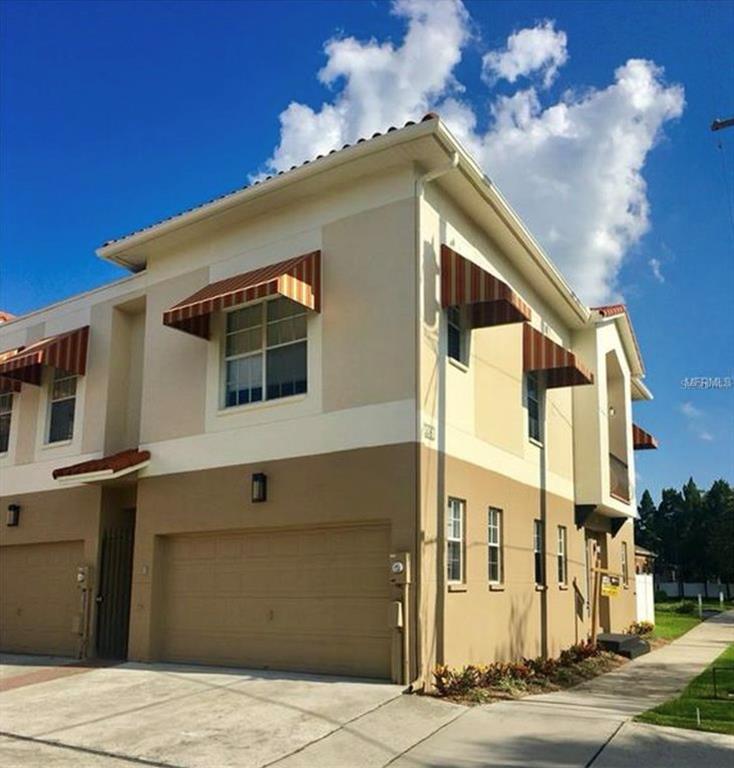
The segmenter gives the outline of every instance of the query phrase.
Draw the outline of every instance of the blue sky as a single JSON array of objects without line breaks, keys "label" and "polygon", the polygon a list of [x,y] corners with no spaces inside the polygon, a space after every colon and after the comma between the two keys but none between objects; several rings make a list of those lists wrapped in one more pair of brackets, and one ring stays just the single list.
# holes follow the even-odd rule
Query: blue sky
[{"label": "blue sky", "polygon": [[[457,50],[456,60],[445,62],[441,93],[416,98],[412,108],[460,103],[455,130],[461,135],[467,108],[477,124],[461,138],[482,154],[485,170],[504,188],[522,216],[534,223],[550,254],[588,293],[598,285],[589,267],[604,262],[602,251],[573,253],[572,238],[584,243],[596,216],[644,203],[650,209],[641,228],[639,211],[632,222],[612,218],[607,225],[622,247],[614,267],[597,282],[611,299],[621,295],[630,307],[656,400],[635,405],[635,420],[661,439],[661,451],[637,454],[639,489],[682,484],[691,474],[702,486],[721,476],[734,480],[734,390],[684,390],[683,377],[734,376],[734,324],[730,307],[734,272],[734,225],[726,200],[734,194],[734,129],[715,135],[707,130],[713,116],[734,116],[734,50],[729,42],[734,23],[734,3],[467,3],[459,13],[460,30],[434,51]],[[243,184],[284,157],[314,148],[317,138],[293,135],[278,119],[291,102],[310,106],[316,134],[333,104],[340,116],[334,135],[345,136],[368,125],[357,114],[367,98],[353,63],[338,64],[339,45],[328,56],[324,43],[353,36],[363,57],[378,45],[393,41],[388,69],[398,64],[408,21],[382,2],[174,3],[3,3],[1,8],[0,215],[0,308],[19,314],[117,278],[123,273],[94,257],[94,248],[105,241]],[[631,59],[655,63],[664,73],[652,69],[659,110],[644,108],[651,128],[631,149],[643,152],[630,189],[614,187],[630,160],[617,148],[608,187],[598,188],[607,166],[603,146],[637,118],[620,116],[615,72]],[[569,203],[558,242],[544,238],[553,209],[523,196],[528,173],[542,164],[549,179],[555,171],[571,189]],[[482,61],[493,50],[506,65],[510,34],[543,27],[553,48],[544,61],[517,77]],[[555,151],[557,137],[550,137],[537,154],[526,154],[531,129],[542,126],[556,104],[573,104],[574,126],[597,131],[571,146],[569,159]],[[513,129],[502,134],[494,130],[501,98],[519,94],[534,113],[529,124],[512,112]],[[387,89],[383,115],[403,119],[404,97]],[[320,80],[316,74],[329,62],[333,74]],[[448,35],[450,25],[438,18],[439,33]]]}]

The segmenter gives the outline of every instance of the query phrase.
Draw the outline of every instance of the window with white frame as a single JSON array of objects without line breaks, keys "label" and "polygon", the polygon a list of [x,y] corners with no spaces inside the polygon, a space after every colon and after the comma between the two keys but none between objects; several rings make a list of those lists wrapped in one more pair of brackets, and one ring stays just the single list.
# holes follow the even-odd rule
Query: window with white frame
[{"label": "window with white frame", "polygon": [[286,298],[279,298],[228,312],[226,318],[224,353],[224,407],[231,407],[296,395],[307,392],[307,308]]},{"label": "window with white frame", "polygon": [[528,437],[538,442],[543,442],[543,425],[542,404],[541,387],[537,372],[531,372],[526,375],[526,395],[528,418]]},{"label": "window with white frame", "polygon": [[557,533],[557,557],[558,583],[561,585],[566,585],[568,576],[567,571],[567,530],[565,526],[558,526]]},{"label": "window with white frame", "polygon": [[464,538],[465,516],[465,501],[450,497],[448,501],[447,528],[447,580],[454,583],[464,581]]},{"label": "window with white frame", "polygon": [[464,365],[468,365],[469,361],[469,332],[466,326],[465,318],[461,308],[454,306],[450,306],[447,311],[448,338],[447,345],[447,349],[448,357],[457,361]]},{"label": "window with white frame", "polygon": [[7,453],[9,446],[9,441],[12,415],[13,395],[9,393],[0,395],[0,454]]},{"label": "window with white frame", "polygon": [[67,441],[73,438],[77,385],[78,376],[59,369],[54,369],[49,402],[49,408],[47,442],[52,443]]},{"label": "window with white frame", "polygon": [[621,562],[623,583],[626,587],[629,583],[628,556],[627,542],[622,542],[621,553]]},{"label": "window with white frame", "polygon": [[488,511],[488,579],[490,583],[500,583],[502,580],[502,511],[496,508],[490,507]]},{"label": "window with white frame", "polygon": [[544,583],[543,562],[543,522],[540,520],[534,520],[533,527],[533,543],[534,565],[534,580],[536,585],[541,585]]}]

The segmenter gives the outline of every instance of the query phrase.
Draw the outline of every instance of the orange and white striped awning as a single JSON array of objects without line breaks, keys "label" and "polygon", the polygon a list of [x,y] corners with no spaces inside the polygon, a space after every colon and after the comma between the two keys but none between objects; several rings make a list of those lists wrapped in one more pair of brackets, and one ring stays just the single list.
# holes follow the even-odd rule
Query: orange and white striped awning
[{"label": "orange and white striped awning", "polygon": [[552,388],[581,385],[593,383],[594,379],[593,373],[582,364],[573,353],[553,341],[542,333],[526,323],[523,328],[523,371],[528,372],[542,372],[544,376],[545,387]]},{"label": "orange and white striped awning", "polygon": [[530,320],[531,316],[530,308],[506,283],[465,258],[445,244],[441,245],[441,304],[443,308],[454,306],[468,308],[468,323],[473,328],[478,328]]},{"label": "orange and white striped awning", "polygon": [[635,450],[641,450],[658,449],[658,442],[655,437],[637,425],[633,423],[633,446]]},{"label": "orange and white striped awning", "polygon": [[0,394],[6,394],[18,392],[21,390],[21,382],[16,380],[4,377],[0,377]]},{"label": "orange and white striped awning", "polygon": [[50,337],[3,355],[0,364],[0,378],[10,379],[16,381],[37,385],[41,383],[42,366],[49,366],[80,375],[85,374],[89,333],[89,325]]},{"label": "orange and white striped awning", "polygon": [[164,324],[208,340],[210,333],[210,317],[214,312],[247,302],[279,294],[301,304],[309,309],[319,312],[321,307],[321,290],[320,251],[315,251],[274,264],[212,283],[168,309],[163,316]]}]

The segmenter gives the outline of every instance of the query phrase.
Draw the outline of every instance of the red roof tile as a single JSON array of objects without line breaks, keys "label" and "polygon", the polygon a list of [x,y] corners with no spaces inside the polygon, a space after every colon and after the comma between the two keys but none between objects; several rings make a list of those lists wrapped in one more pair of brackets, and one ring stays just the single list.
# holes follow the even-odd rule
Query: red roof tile
[{"label": "red roof tile", "polygon": [[129,449],[112,455],[71,465],[53,470],[52,475],[54,479],[105,471],[111,471],[116,473],[150,460],[150,452],[146,450]]}]

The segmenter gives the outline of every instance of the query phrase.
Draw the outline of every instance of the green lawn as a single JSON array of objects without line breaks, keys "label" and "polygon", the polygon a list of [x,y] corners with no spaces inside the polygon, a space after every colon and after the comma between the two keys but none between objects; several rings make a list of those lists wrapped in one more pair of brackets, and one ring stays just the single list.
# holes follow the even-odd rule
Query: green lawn
[{"label": "green lawn", "polygon": [[[697,602],[693,600],[687,600],[681,601],[677,600],[668,602],[655,602],[655,629],[651,637],[671,641],[684,634],[699,623]],[[702,601],[704,610],[713,611],[720,611],[720,605],[717,600]],[[679,613],[675,610],[682,602],[689,603],[695,607],[693,613]],[[725,604],[725,609],[730,609],[733,605],[729,602]]]},{"label": "green lawn", "polygon": [[[656,725],[678,727],[729,734],[734,734],[734,643],[718,657],[715,662],[689,684],[679,697],[673,699],[638,716],[636,720]],[[713,674],[712,669],[715,666],[728,668],[724,671],[717,673],[719,699],[714,697]],[[697,707],[700,711],[701,725],[697,725]],[[726,699],[721,697],[731,690],[732,698]]]}]

